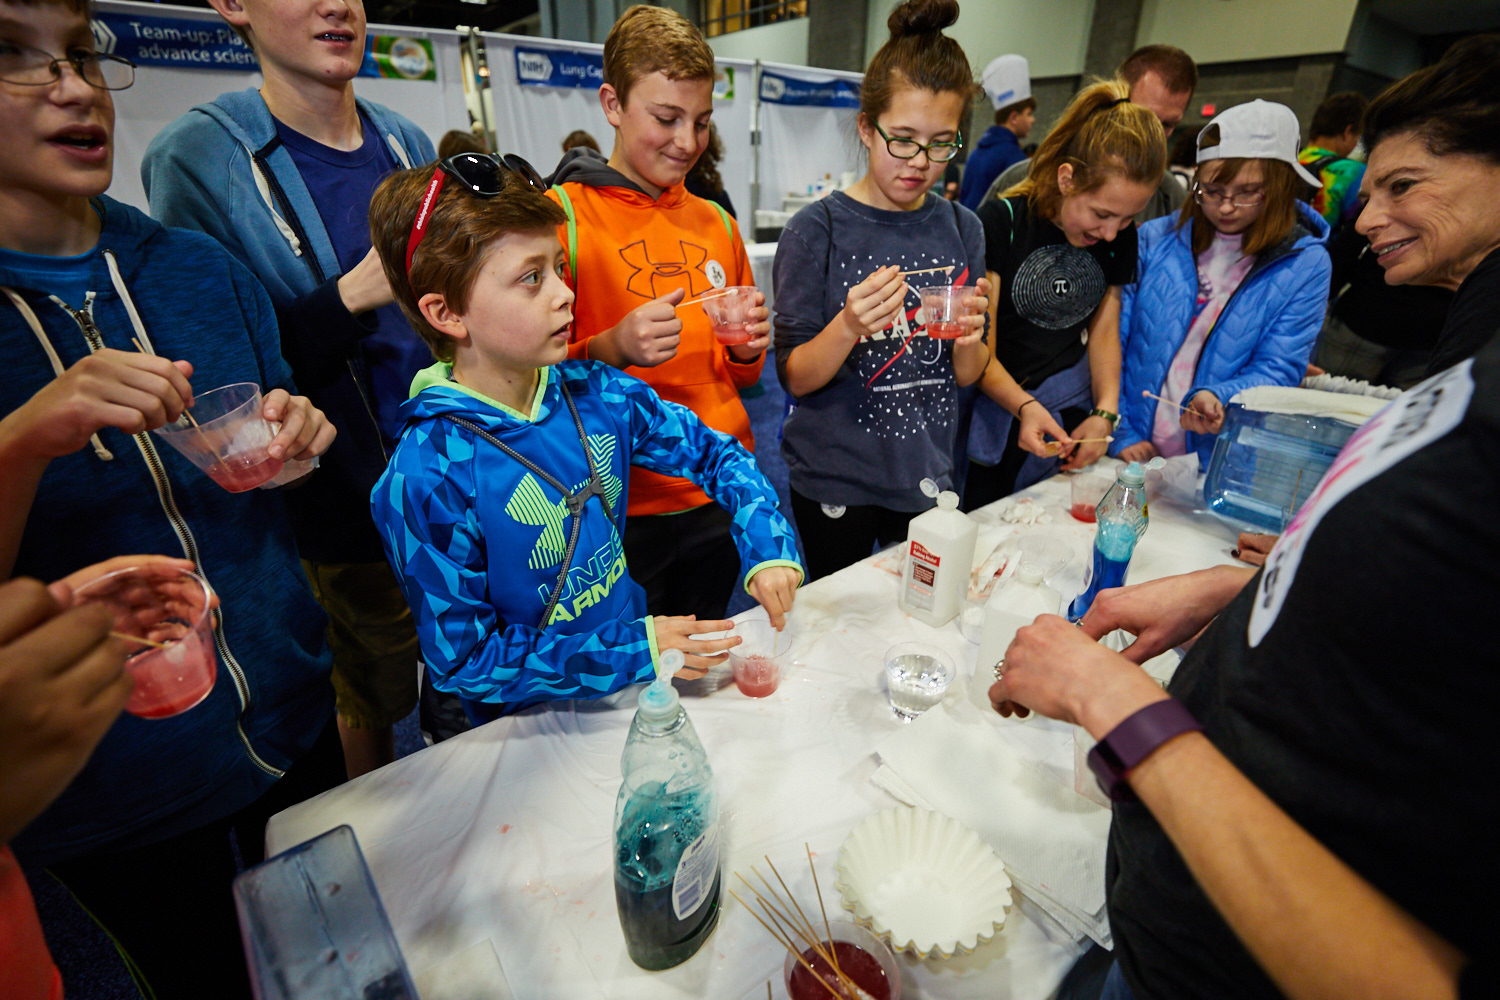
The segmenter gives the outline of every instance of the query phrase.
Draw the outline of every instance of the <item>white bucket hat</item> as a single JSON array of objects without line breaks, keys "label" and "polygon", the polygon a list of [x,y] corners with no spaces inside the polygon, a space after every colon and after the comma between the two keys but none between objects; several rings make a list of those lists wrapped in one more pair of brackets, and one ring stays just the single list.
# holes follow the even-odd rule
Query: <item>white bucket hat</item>
[{"label": "white bucket hat", "polygon": [[1219,131],[1219,144],[1211,147],[1198,146],[1197,164],[1217,159],[1240,158],[1273,159],[1288,163],[1303,180],[1315,187],[1322,187],[1321,181],[1298,162],[1297,155],[1300,137],[1300,128],[1295,113],[1285,105],[1257,99],[1228,109],[1211,120],[1205,130],[1217,126]]},{"label": "white bucket hat", "polygon": [[996,58],[987,65],[982,76],[982,86],[996,110],[1029,99],[1032,95],[1028,61],[1022,55],[1006,54]]}]

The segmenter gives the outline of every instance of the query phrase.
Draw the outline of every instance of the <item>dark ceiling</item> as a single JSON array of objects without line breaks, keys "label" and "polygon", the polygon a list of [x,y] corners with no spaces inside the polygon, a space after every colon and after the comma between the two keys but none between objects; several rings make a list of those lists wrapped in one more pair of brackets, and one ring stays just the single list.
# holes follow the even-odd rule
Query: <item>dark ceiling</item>
[{"label": "dark ceiling", "polygon": [[[369,23],[452,29],[460,25],[477,27],[486,31],[493,31],[508,27],[538,13],[538,0],[484,0],[476,3],[463,0],[369,0],[364,4]],[[208,7],[206,0],[169,0],[181,6]]]}]

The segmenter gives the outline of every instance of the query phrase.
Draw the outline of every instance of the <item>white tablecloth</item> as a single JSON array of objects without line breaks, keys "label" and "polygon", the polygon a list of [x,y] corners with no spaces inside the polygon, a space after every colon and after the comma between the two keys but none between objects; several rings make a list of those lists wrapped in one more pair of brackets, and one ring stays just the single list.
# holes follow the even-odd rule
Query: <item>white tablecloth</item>
[{"label": "white tablecloth", "polygon": [[[783,951],[725,892],[719,927],[697,956],[673,970],[651,974],[634,967],[626,954],[613,898],[611,825],[620,778],[619,757],[633,713],[635,690],[616,695],[616,704],[560,703],[501,720],[413,755],[276,815],[268,826],[268,848],[276,853],[345,822],[354,827],[410,967],[430,1000],[501,998],[760,998],[771,980],[778,998]],[[860,820],[897,802],[869,781],[877,766],[874,749],[901,726],[886,706],[882,654],[895,641],[923,638],[953,653],[965,670],[948,699],[967,698],[977,649],[963,640],[956,622],[934,630],[896,609],[897,580],[875,557],[801,590],[791,619],[793,666],[778,692],[764,700],[746,699],[732,685],[704,697],[683,698],[716,773],[725,889],[738,884],[731,876],[770,855],[804,904],[813,894],[802,845],[812,846],[825,899],[837,909],[834,866],[841,841]],[[1045,998],[1083,947],[1025,900],[1019,900],[1002,932],[971,956],[945,961],[901,958],[907,998]],[[1230,561],[1235,531],[1209,514],[1154,502],[1149,530],[1136,551],[1129,578],[1138,581]],[[1067,727],[1044,721],[995,727],[1020,755],[1053,767],[1071,751]],[[1067,517],[1067,481],[1057,477],[1026,492],[1047,504],[1057,530],[1075,541],[1081,559],[1089,552],[1093,529]],[[978,513],[982,554],[1014,529],[997,518],[1006,501]]]}]

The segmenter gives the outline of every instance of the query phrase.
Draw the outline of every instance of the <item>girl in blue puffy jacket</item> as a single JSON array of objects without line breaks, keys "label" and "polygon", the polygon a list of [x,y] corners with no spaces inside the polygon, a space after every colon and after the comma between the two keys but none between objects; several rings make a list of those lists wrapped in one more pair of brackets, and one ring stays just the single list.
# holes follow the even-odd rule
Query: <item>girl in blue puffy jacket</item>
[{"label": "girl in blue puffy jacket", "polygon": [[1324,318],[1332,266],[1324,248],[1329,230],[1323,218],[1297,199],[1303,184],[1319,184],[1296,160],[1299,129],[1294,112],[1282,105],[1258,100],[1226,110],[1200,132],[1193,194],[1177,218],[1160,218],[1140,228],[1138,281],[1124,290],[1120,325],[1123,355],[1121,417],[1111,451],[1127,461],[1195,452],[1206,465],[1224,418],[1224,405],[1241,390],[1258,385],[1298,385]]}]

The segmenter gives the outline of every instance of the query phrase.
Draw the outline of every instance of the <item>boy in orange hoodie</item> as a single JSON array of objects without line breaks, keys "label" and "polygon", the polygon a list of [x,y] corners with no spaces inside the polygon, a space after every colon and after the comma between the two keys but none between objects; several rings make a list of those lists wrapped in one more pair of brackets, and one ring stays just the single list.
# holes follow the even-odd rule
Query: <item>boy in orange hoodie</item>
[{"label": "boy in orange hoodie", "polygon": [[[754,285],[751,270],[736,224],[722,209],[685,191],[684,178],[708,144],[715,56],[694,25],[673,11],[638,4],[623,13],[606,40],[600,101],[616,135],[608,161],[592,149],[573,149],[561,161],[550,193],[570,218],[559,230],[577,299],[569,357],[601,360],[646,380],[664,399],[687,406],[713,429],[732,435],[753,452],[754,441],[739,390],[759,382],[770,333],[768,313],[758,292],[749,342],[727,347],[718,342],[701,307],[677,305],[720,287]],[[632,469],[624,544],[631,575],[646,590],[648,611],[721,619],[738,573],[738,557],[730,536],[730,515],[690,481]]]}]

